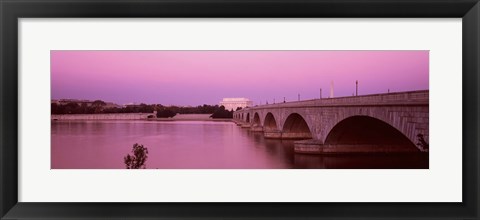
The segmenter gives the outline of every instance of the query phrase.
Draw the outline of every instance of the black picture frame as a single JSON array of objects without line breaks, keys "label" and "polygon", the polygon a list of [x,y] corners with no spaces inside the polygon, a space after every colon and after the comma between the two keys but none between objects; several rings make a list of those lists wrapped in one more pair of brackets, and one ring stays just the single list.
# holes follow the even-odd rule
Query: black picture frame
[{"label": "black picture frame", "polygon": [[[284,0],[123,0],[113,1],[105,0],[0,0],[1,29],[0,90],[0,142],[0,176],[1,180],[0,197],[0,219],[102,219],[106,218],[141,219],[153,218],[172,219],[202,218],[207,219],[345,219],[393,218],[398,219],[479,219],[479,128],[479,100],[480,6],[477,0]],[[463,94],[463,170],[463,203],[457,203],[26,203],[18,202],[18,33],[18,18],[44,18],[46,17],[114,18],[123,17],[210,17],[215,18],[238,17],[287,17],[345,17],[354,18],[358,17],[385,18],[397,17],[420,18],[430,17],[434,18],[453,17],[462,18]]]}]

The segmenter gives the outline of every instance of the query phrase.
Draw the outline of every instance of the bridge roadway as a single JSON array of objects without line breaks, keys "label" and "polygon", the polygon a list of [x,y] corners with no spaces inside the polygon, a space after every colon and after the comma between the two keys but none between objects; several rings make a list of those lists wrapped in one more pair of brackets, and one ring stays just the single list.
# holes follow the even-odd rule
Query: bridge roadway
[{"label": "bridge roadway", "polygon": [[284,139],[295,139],[295,152],[300,153],[325,154],[348,153],[397,152],[428,152],[429,124],[429,90],[415,91],[334,98],[327,98],[293,102],[270,104],[250,107],[234,112],[234,120],[238,125],[255,132],[263,132],[265,138]]}]

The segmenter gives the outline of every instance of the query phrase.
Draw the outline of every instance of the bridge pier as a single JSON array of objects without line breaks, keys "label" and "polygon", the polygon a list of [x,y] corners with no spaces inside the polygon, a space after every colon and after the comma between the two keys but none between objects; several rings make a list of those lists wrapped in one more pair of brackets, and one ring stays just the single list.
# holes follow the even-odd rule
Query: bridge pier
[{"label": "bridge pier", "polygon": [[282,132],[277,130],[273,130],[269,131],[264,131],[264,137],[267,139],[281,139],[282,137]]},{"label": "bridge pier", "polygon": [[312,137],[311,133],[309,132],[282,132],[281,140],[282,139],[311,139]]},{"label": "bridge pier", "polygon": [[264,131],[264,137],[268,139],[285,139],[294,140],[307,139],[311,139],[312,137],[310,133],[306,132],[284,132],[276,130],[270,130],[268,131]]},{"label": "bridge pier", "polygon": [[241,123],[241,128],[249,128],[252,126],[248,123],[243,123],[242,125]]},{"label": "bridge pier", "polygon": [[263,132],[263,126],[257,125],[253,125],[250,129],[251,131],[256,132]]},{"label": "bridge pier", "polygon": [[356,145],[352,144],[324,144],[321,140],[310,139],[308,140],[294,141],[294,153],[311,154],[336,154],[359,153],[414,153],[419,151],[413,148],[403,145],[387,145],[365,144]]}]

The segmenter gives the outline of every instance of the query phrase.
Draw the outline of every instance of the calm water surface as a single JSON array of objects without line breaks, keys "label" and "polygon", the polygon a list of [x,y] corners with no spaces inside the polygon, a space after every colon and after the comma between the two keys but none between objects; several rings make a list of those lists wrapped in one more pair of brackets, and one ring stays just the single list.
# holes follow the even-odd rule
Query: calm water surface
[{"label": "calm water surface", "polygon": [[237,126],[231,122],[183,121],[168,122],[148,121],[52,121],[51,127],[52,131],[51,164],[53,169],[124,169],[123,157],[131,152],[133,144],[138,143],[147,147],[149,152],[147,162],[147,169],[211,169],[249,169],[318,168],[428,168],[428,154],[376,155],[354,155],[332,156],[309,155],[295,154],[293,150],[293,141],[263,139],[262,133],[248,131]]}]

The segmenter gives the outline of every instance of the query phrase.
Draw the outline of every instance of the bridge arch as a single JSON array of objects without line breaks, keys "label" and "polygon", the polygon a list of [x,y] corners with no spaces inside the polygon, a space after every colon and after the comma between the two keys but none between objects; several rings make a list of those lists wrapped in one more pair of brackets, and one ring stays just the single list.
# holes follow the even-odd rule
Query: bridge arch
[{"label": "bridge arch", "polygon": [[282,138],[287,139],[311,139],[312,137],[312,133],[306,120],[300,114],[296,113],[291,113],[286,119],[282,129]]},{"label": "bridge arch", "polygon": [[258,112],[255,112],[254,114],[253,121],[253,125],[256,125],[261,126],[260,116],[259,116]]},{"label": "bridge arch", "polygon": [[399,130],[383,120],[374,117],[363,115],[352,116],[347,117],[336,124],[329,131],[324,142],[325,145],[335,145],[348,146],[352,145],[359,146],[363,146],[367,149],[371,149],[373,151],[381,150],[379,151],[403,151],[410,152],[419,151],[418,147],[407,137]]},{"label": "bridge arch", "polygon": [[271,112],[268,112],[266,116],[265,117],[263,126],[265,131],[275,131],[279,130],[277,122],[274,116]]},{"label": "bridge arch", "polygon": [[246,122],[249,123],[250,121],[250,113],[247,113],[246,118]]},{"label": "bridge arch", "polygon": [[[417,120],[413,118],[415,111],[421,111],[411,107],[407,108],[400,107],[394,107],[393,111],[382,109],[382,111],[378,111],[378,108],[349,108],[345,109],[339,114],[329,116],[328,121],[322,129],[319,134],[319,139],[325,142],[328,135],[337,124],[346,119],[351,117],[358,116],[363,116],[368,117],[379,120],[389,125],[399,131],[410,140],[414,144],[418,143],[418,134],[425,135],[427,143],[428,141],[428,129],[425,133],[425,130],[418,130],[416,126],[423,126],[408,121]],[[415,145],[419,150],[423,152],[428,151],[428,146],[425,148],[419,145]],[[401,111],[402,117],[395,111]]]}]

